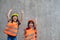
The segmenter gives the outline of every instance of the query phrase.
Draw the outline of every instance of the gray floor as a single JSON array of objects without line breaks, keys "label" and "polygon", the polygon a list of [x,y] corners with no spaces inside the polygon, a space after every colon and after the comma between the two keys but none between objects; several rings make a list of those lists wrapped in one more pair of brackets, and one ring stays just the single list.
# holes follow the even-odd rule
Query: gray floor
[{"label": "gray floor", "polygon": [[[20,13],[20,10],[23,9],[24,11],[24,16],[25,14],[23,22],[20,26],[19,32],[18,33],[17,40],[24,40],[24,34],[23,36],[24,30],[27,26],[27,21],[30,19],[35,19],[36,20],[37,28],[38,35],[36,36],[38,36],[37,39],[38,40],[60,40],[60,0],[0,0],[0,40],[7,40],[7,35],[3,33],[3,31],[5,28],[6,22],[7,24],[7,19],[6,14],[8,13],[9,9],[11,9],[12,7],[13,11],[13,12],[17,12]],[[20,16],[21,16],[21,15],[20,14]]]}]

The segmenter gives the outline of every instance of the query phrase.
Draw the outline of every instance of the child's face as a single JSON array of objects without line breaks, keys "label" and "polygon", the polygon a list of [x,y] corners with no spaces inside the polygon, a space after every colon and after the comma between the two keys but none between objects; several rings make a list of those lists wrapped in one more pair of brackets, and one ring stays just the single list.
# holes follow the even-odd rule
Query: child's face
[{"label": "child's face", "polygon": [[31,28],[33,27],[33,23],[31,22],[29,25],[30,29]]},{"label": "child's face", "polygon": [[17,20],[17,16],[14,16],[13,19],[15,22]]}]

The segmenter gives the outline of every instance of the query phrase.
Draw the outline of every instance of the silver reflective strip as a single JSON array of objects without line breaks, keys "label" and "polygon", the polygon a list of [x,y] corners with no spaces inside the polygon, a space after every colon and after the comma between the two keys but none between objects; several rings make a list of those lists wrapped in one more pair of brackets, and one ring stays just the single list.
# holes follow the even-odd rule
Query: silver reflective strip
[{"label": "silver reflective strip", "polygon": [[12,32],[12,33],[17,34],[17,32],[14,32],[11,30],[5,30],[11,32]]},{"label": "silver reflective strip", "polygon": [[[34,33],[30,34],[25,38],[28,40],[34,39],[33,38]],[[31,37],[32,36],[32,38],[28,38]]]},{"label": "silver reflective strip", "polygon": [[31,34],[27,35],[29,36],[33,36],[35,34],[33,33]]},{"label": "silver reflective strip", "polygon": [[26,40],[32,40],[34,38],[32,37],[33,38],[29,38]]},{"label": "silver reflective strip", "polygon": [[10,26],[6,27],[9,28],[11,28],[15,30],[18,30],[18,28],[14,28]]},{"label": "silver reflective strip", "polygon": [[14,30],[18,30],[18,28],[13,28]]}]

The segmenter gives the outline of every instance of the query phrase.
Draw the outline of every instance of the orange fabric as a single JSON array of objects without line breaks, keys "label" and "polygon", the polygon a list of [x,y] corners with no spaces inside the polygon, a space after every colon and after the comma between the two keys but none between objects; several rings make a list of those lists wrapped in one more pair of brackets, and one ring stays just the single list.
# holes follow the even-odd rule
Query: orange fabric
[{"label": "orange fabric", "polygon": [[35,30],[33,30],[32,28],[27,30],[26,31],[25,37],[26,35],[25,40],[36,40],[35,35],[36,37]]},{"label": "orange fabric", "polygon": [[12,36],[16,36],[18,31],[18,24],[15,22],[11,23],[10,21],[7,25],[6,30],[5,28],[4,33]]}]

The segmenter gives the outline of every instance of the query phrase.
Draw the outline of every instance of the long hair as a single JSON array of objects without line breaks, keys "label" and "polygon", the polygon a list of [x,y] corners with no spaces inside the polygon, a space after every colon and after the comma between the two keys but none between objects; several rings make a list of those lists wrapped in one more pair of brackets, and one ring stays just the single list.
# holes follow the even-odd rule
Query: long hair
[{"label": "long hair", "polygon": [[37,34],[36,25],[34,21],[33,20],[29,20],[28,23],[28,28],[27,29],[31,28],[29,26],[29,25],[32,21],[33,27],[33,28],[35,31],[35,36],[36,34],[35,38],[37,38]]},{"label": "long hair", "polygon": [[18,18],[19,17],[15,15],[11,17],[11,20],[12,24],[14,20],[13,21],[13,17],[16,16],[17,18],[16,22],[17,22],[19,26],[21,24],[18,19]]},{"label": "long hair", "polygon": [[[26,34],[26,30],[30,29],[29,25],[32,21],[33,27],[33,29],[36,30],[35,34],[36,34],[35,38],[36,37],[37,39],[37,33],[36,26],[35,22],[33,20],[29,20],[27,26],[28,26],[24,31],[24,35]],[[25,37],[26,37],[27,36],[25,36]]]}]

